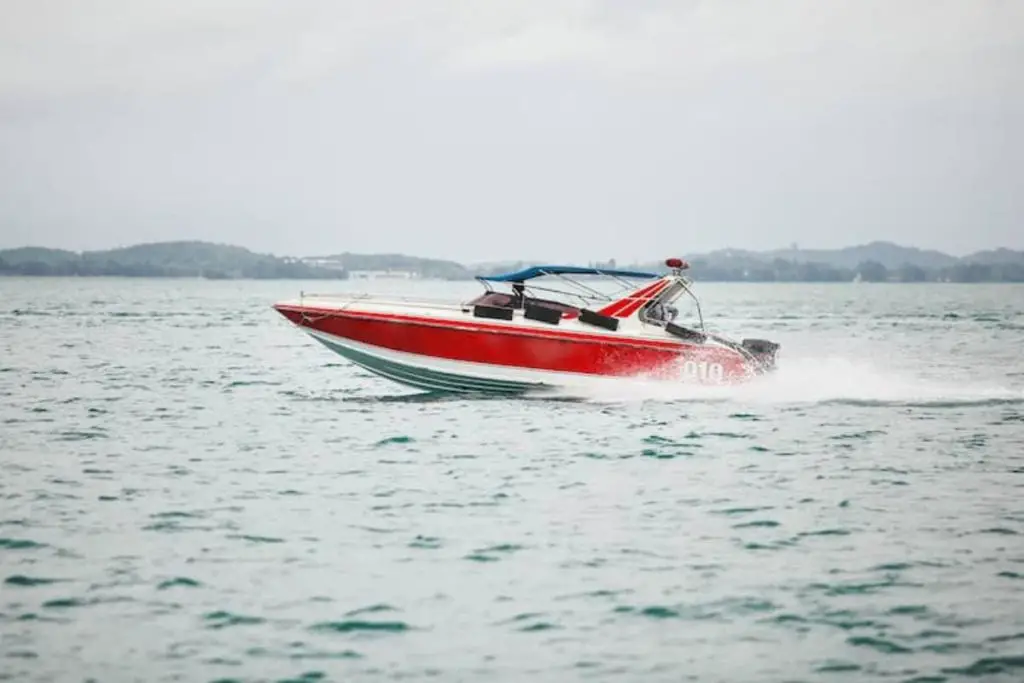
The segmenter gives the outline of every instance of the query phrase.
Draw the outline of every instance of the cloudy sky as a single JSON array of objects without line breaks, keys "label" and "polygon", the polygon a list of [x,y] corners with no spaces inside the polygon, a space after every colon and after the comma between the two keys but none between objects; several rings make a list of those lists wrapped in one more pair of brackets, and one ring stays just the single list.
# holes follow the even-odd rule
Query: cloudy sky
[{"label": "cloudy sky", "polygon": [[282,254],[394,251],[475,261],[515,258],[579,261],[601,258],[646,259],[719,248],[832,247],[883,239],[957,253],[999,246],[1024,248],[1024,0],[543,0],[175,0],[5,0],[0,3],[0,247],[35,244],[82,250],[169,239],[206,239]]}]

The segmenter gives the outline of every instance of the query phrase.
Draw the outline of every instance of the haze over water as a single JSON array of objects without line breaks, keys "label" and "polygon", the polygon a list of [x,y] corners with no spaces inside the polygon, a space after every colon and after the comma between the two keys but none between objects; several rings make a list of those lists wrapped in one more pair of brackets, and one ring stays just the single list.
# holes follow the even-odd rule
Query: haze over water
[{"label": "haze over water", "polygon": [[[696,284],[709,325],[727,334],[769,338],[782,343],[778,375],[741,387],[702,390],[634,380],[613,391],[530,400],[425,400],[354,368],[286,323],[269,304],[327,283],[71,279],[1,279],[0,319],[0,678],[15,681],[543,680],[682,681],[1020,681],[1024,676],[1024,286]],[[421,283],[421,293],[462,298],[478,291],[474,283]]]}]

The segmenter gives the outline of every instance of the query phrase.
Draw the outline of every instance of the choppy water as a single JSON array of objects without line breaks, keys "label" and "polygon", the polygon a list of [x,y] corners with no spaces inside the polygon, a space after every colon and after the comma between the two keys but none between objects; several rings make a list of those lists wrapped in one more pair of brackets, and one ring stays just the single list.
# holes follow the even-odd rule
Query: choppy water
[{"label": "choppy water", "polygon": [[[779,376],[739,389],[694,394],[677,386],[626,382],[616,393],[571,400],[392,400],[407,392],[346,365],[277,317],[268,304],[296,293],[302,283],[0,279],[0,678],[18,681],[392,680],[894,681],[1023,680],[1024,672],[1024,288],[1012,286],[709,285],[702,287],[706,316],[723,331],[773,338],[784,343]],[[462,294],[476,287],[437,283],[428,288]]]}]

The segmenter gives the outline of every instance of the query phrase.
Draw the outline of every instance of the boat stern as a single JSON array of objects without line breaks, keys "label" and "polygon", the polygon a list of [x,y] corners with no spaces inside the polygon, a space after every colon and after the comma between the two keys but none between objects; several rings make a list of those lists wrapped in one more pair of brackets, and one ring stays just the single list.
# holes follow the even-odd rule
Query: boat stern
[{"label": "boat stern", "polygon": [[749,353],[757,364],[757,373],[764,374],[775,370],[777,362],[777,354],[780,348],[780,344],[764,339],[743,339],[741,345],[744,350]]}]

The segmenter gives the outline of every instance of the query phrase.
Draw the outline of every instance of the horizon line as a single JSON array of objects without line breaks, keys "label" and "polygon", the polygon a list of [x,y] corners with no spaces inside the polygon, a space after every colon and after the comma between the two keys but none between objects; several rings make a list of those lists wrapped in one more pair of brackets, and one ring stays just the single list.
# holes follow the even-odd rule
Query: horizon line
[{"label": "horizon line", "polygon": [[[78,249],[30,244],[11,247],[0,247],[0,252],[24,249],[40,249],[69,252],[79,255],[92,252],[114,251],[136,247],[155,246],[171,244],[203,244],[216,246],[242,248],[254,254],[271,256],[277,258],[311,259],[348,254],[355,256],[400,256],[412,258],[445,261],[462,265],[479,265],[520,262],[541,262],[540,260],[521,257],[510,257],[503,259],[478,259],[466,260],[445,256],[422,255],[408,252],[388,251],[334,251],[327,253],[302,256],[263,251],[236,243],[195,238],[183,238],[154,241],[138,242],[103,248]],[[997,252],[1001,251],[1024,252],[1024,245],[1020,248],[997,246],[972,250],[960,255],[935,248],[904,244],[887,240],[876,239],[864,242],[849,244],[842,247],[804,247],[796,243],[767,249],[753,249],[741,247],[721,247],[694,253],[690,257],[733,251],[754,254],[769,254],[775,252],[835,252],[878,245],[893,246],[898,248],[935,253],[959,259],[984,252]],[[622,260],[622,263],[651,263],[663,261],[667,256],[642,260]],[[588,258],[587,261],[607,262],[612,258],[618,263],[621,259],[613,257],[597,259]],[[558,261],[546,258],[545,263]]]}]

